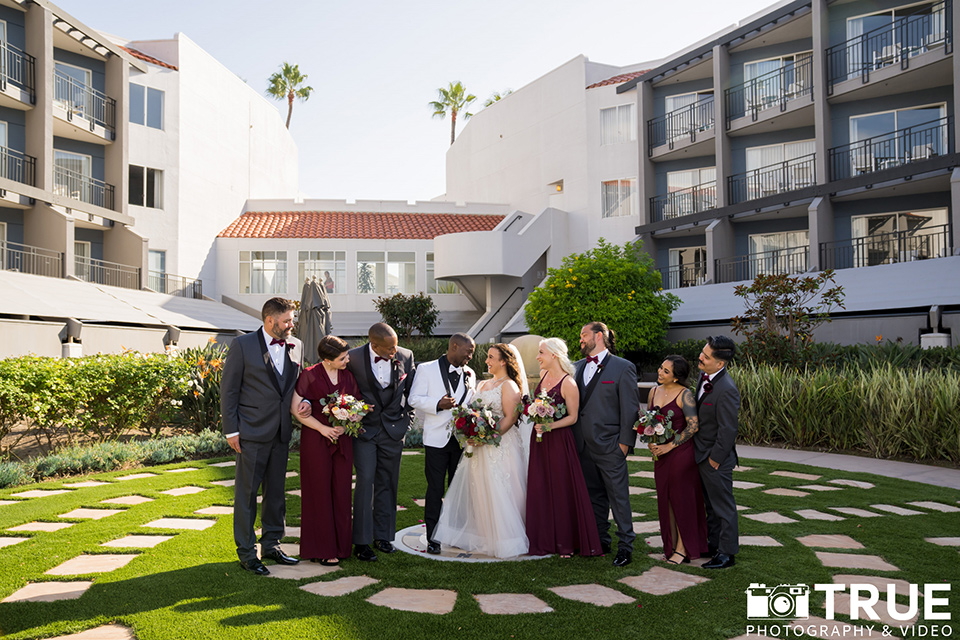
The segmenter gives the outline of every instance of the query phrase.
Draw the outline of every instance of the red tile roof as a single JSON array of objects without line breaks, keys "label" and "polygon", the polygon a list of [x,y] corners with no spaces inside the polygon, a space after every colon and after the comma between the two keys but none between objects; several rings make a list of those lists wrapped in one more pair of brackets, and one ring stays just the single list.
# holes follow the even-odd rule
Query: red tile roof
[{"label": "red tile roof", "polygon": [[148,55],[135,49],[123,46],[119,47],[126,51],[136,58],[152,64],[174,70],[178,70],[179,69],[175,66]]},{"label": "red tile roof", "polygon": [[585,87],[588,89],[604,86],[623,83],[638,77],[650,70],[641,70],[638,71],[622,74],[609,78]]},{"label": "red tile roof", "polygon": [[505,216],[485,214],[440,214],[316,211],[288,211],[284,212],[246,212],[219,234],[221,238],[344,238],[367,239],[432,239],[440,235],[453,233],[492,230]]}]

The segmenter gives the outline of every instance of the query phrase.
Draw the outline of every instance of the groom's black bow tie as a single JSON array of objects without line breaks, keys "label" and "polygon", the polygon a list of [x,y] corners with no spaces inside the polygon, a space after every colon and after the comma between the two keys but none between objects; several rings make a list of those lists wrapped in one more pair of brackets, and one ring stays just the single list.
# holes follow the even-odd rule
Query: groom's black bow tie
[{"label": "groom's black bow tie", "polygon": [[462,369],[450,365],[448,373],[448,378],[450,382],[452,387],[455,388],[459,385],[460,381],[461,373]]}]

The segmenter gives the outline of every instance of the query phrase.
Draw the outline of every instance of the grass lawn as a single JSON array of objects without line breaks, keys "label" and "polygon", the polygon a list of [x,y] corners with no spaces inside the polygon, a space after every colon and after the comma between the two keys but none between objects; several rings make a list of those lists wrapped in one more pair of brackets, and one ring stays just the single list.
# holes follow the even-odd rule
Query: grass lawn
[{"label": "grass lawn", "polygon": [[[740,536],[771,536],[781,547],[742,546],[735,568],[712,572],[687,565],[669,570],[709,578],[707,582],[665,595],[649,595],[617,581],[665,564],[650,559],[644,540],[653,534],[638,534],[633,563],[624,569],[613,568],[610,557],[536,560],[482,564],[441,562],[405,553],[381,554],[378,563],[345,562],[339,571],[302,581],[258,577],[242,571],[235,556],[231,515],[199,516],[193,512],[207,506],[232,504],[232,488],[212,485],[211,481],[233,478],[234,468],[210,466],[216,459],[147,469],[154,477],[114,482],[133,471],[114,472],[0,491],[0,500],[29,489],[57,489],[80,480],[102,480],[110,483],[0,506],[0,536],[30,538],[0,549],[0,600],[31,582],[93,579],[94,585],[78,600],[0,603],[0,634],[12,639],[49,637],[82,631],[114,621],[132,628],[139,640],[238,638],[695,638],[733,638],[747,631],[745,590],[751,584],[830,583],[834,574],[881,575],[914,583],[952,583],[949,609],[954,637],[960,637],[960,554],[958,548],[925,542],[928,537],[960,536],[960,515],[904,505],[915,500],[959,506],[960,491],[869,475],[819,469],[780,462],[743,460],[752,470],[735,472],[735,479],[764,485],[736,491],[738,503],[750,508],[740,515]],[[863,543],[864,549],[829,551],[877,555],[900,569],[886,572],[826,567],[796,538],[810,534],[843,534]],[[443,615],[397,611],[368,603],[366,599],[388,587],[455,590],[458,594],[453,612]],[[424,511],[413,502],[425,494],[422,454],[403,456],[398,529],[419,523]],[[101,553],[137,553],[137,558],[115,571],[77,576],[44,575],[46,571],[78,555]],[[549,605],[554,612],[516,615],[484,615],[472,594],[533,594]],[[608,586],[634,599],[631,603],[603,607],[562,598],[549,587],[593,583]],[[380,581],[344,596],[322,597],[299,589],[304,583],[366,575]],[[767,495],[765,489],[827,483],[837,477],[874,483],[870,489],[850,487],[795,497]],[[841,522],[806,520],[795,514],[796,509],[830,510],[834,506],[863,508],[882,515],[871,518],[847,516]],[[217,524],[203,531],[145,529],[141,525],[161,517],[214,518]],[[99,545],[132,534],[165,534],[174,538],[148,549],[117,549]],[[122,513],[96,520],[63,519],[57,516],[81,507],[125,509]],[[656,520],[656,494],[631,495],[632,509],[645,515],[637,521]],[[51,532],[8,532],[8,528],[33,522],[76,522],[71,527]],[[747,519],[744,514],[773,511],[795,518],[795,523],[770,524]],[[101,500],[134,494],[154,499],[132,507],[101,504]],[[909,507],[923,515],[892,515],[869,507],[877,503]],[[817,482],[771,475],[776,469],[823,475]],[[288,524],[299,525],[300,498],[287,496]],[[206,488],[201,492],[179,497],[159,492],[188,485]],[[824,616],[822,594],[812,594],[810,615]],[[630,472],[653,470],[650,461],[631,461]],[[632,485],[653,488],[653,479],[631,477]],[[299,475],[287,479],[287,490],[299,489]],[[170,474],[167,469],[196,466],[196,470]],[[293,455],[288,469],[298,471],[299,459]]]}]

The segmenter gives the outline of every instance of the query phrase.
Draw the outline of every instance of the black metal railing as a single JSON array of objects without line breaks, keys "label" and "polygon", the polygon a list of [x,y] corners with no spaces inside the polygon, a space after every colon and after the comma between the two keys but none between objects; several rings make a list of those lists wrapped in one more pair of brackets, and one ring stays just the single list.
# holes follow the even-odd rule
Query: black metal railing
[{"label": "black metal railing", "polygon": [[63,254],[59,252],[14,242],[0,241],[0,266],[4,270],[58,278],[63,277]]},{"label": "black metal railing", "polygon": [[114,186],[104,182],[60,166],[54,166],[54,193],[87,203],[113,210],[115,194]]},{"label": "black metal railing", "polygon": [[652,154],[653,148],[666,144],[672,149],[675,142],[680,139],[687,137],[694,142],[698,133],[710,130],[714,127],[714,98],[710,98],[685,106],[648,121],[648,138],[649,142],[648,153]]},{"label": "black metal railing", "polygon": [[881,265],[950,256],[950,230],[948,224],[930,227],[923,227],[910,231],[892,232],[820,244],[820,268],[825,269],[842,269]]},{"label": "black metal railing", "polygon": [[717,207],[716,181],[709,181],[695,186],[673,191],[667,194],[651,197],[649,203],[651,221],[656,222],[713,209]]},{"label": "black metal railing", "polygon": [[900,64],[902,69],[908,69],[910,58],[944,45],[944,54],[952,53],[952,0],[945,0],[932,6],[930,13],[905,16],[892,20],[890,24],[872,30],[826,49],[828,83],[827,94],[831,95],[835,84],[859,76],[864,83],[868,82],[872,71],[895,64]]},{"label": "black metal railing", "polygon": [[84,118],[94,124],[98,124],[111,132],[115,131],[116,101],[97,90],[59,71],[55,71],[54,78],[54,92],[55,100],[65,105],[68,110],[69,117],[76,115]]},{"label": "black metal railing", "polygon": [[920,124],[833,148],[829,150],[830,180],[837,180],[912,163],[953,152],[953,116],[948,116],[937,120]]},{"label": "black metal railing", "polygon": [[659,270],[662,278],[662,288],[666,290],[697,286],[704,284],[706,280],[707,262],[705,260],[694,262],[690,264],[683,264],[660,268]]},{"label": "black metal railing", "polygon": [[140,268],[132,266],[87,257],[75,256],[75,277],[88,282],[131,289],[140,289]]},{"label": "black metal railing", "polygon": [[772,71],[725,90],[726,124],[728,129],[732,120],[750,114],[753,120],[757,120],[759,112],[778,105],[780,111],[785,111],[787,103],[808,95],[813,101],[813,60],[811,55],[799,61],[791,61]]},{"label": "black metal railing", "polygon": [[810,154],[728,177],[728,204],[731,205],[768,196],[800,189],[816,184],[815,163],[815,154]]},{"label": "black metal railing", "polygon": [[794,275],[807,271],[809,246],[802,246],[755,253],[728,258],[716,259],[715,264],[716,271],[715,276],[718,283],[752,280],[759,275]]},{"label": "black metal railing", "polygon": [[0,42],[0,90],[6,90],[7,86],[11,85],[29,93],[31,102],[35,101],[35,58],[7,42]]},{"label": "black metal railing", "polygon": [[4,147],[0,147],[0,177],[4,178],[35,187],[35,181],[36,159],[20,151]]},{"label": "black metal railing", "polygon": [[147,287],[155,292],[195,299],[202,299],[202,281],[198,279],[193,279],[182,276],[155,271],[148,271],[148,280]]}]

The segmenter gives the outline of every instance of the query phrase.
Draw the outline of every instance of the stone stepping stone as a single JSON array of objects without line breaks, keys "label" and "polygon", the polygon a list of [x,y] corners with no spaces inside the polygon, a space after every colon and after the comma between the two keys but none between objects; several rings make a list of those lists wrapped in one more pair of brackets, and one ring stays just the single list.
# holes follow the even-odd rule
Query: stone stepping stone
[{"label": "stone stepping stone", "polygon": [[606,607],[634,602],[635,598],[629,596],[613,588],[597,584],[582,584],[549,588],[550,591],[565,599]]},{"label": "stone stepping stone", "polygon": [[741,511],[745,511],[751,509],[750,507],[738,504],[737,506],[736,504],[736,509],[738,512]]},{"label": "stone stepping stone", "polygon": [[299,489],[296,490],[286,491],[287,494],[292,496],[301,497],[302,493],[303,492]]},{"label": "stone stepping stone", "polygon": [[222,468],[227,467],[231,467],[237,465],[235,460],[230,461],[221,462],[217,463],[213,463],[207,466]]},{"label": "stone stepping stone", "polygon": [[[300,550],[300,545],[296,543],[280,543],[280,548],[282,552],[289,556],[299,556]],[[262,547],[258,542],[255,546],[257,551],[258,556],[262,557]]]},{"label": "stone stepping stone", "polygon": [[629,462],[649,462],[653,459],[648,456],[636,455],[629,455],[625,458]]},{"label": "stone stepping stone", "polygon": [[815,552],[817,558],[827,567],[848,568],[885,571],[900,571],[897,567],[889,563],[878,556],[874,555],[822,552]]},{"label": "stone stepping stone", "polygon": [[809,481],[814,481],[818,480],[823,476],[819,475],[780,470],[769,473],[773,476],[785,477]]},{"label": "stone stepping stone", "polygon": [[[881,595],[881,602],[884,604],[876,606],[885,606],[887,589],[889,585],[893,585],[895,589],[895,593],[899,596],[908,597],[910,590],[910,583],[904,579],[889,578],[877,576],[846,574],[838,574],[833,576],[833,583],[846,585],[855,584],[871,584],[877,587]],[[922,589],[920,589],[920,596],[923,596]]]},{"label": "stone stepping stone", "polygon": [[732,483],[734,488],[743,489],[749,489],[758,488],[764,486],[762,483],[734,480]]},{"label": "stone stepping stone", "polygon": [[199,470],[198,468],[190,467],[184,467],[182,468],[178,468],[166,470],[167,473],[179,473]]},{"label": "stone stepping stone", "polygon": [[121,568],[137,557],[137,554],[85,554],[71,559],[45,572],[46,575],[77,575],[109,572]]},{"label": "stone stepping stone", "polygon": [[651,536],[646,538],[644,542],[649,546],[657,548],[662,548],[663,544],[662,541],[662,537],[658,535],[659,536]]},{"label": "stone stepping stone", "polygon": [[643,487],[639,487],[631,485],[628,488],[630,495],[642,495],[651,493],[656,491],[654,489]]},{"label": "stone stepping stone", "polygon": [[285,478],[289,478],[296,477],[299,475],[296,471],[289,471],[285,473]]},{"label": "stone stepping stone", "polygon": [[9,497],[26,499],[29,498],[38,498],[58,495],[71,492],[69,489],[51,490],[47,490],[35,489],[13,494]]},{"label": "stone stepping stone", "polygon": [[812,509],[803,509],[801,510],[796,510],[795,513],[804,518],[810,520],[835,521],[841,521],[846,519],[844,517],[826,513]]},{"label": "stone stepping stone", "polygon": [[29,583],[6,598],[1,602],[46,602],[79,599],[94,583],[90,581],[71,581],[69,582],[51,582]]},{"label": "stone stepping stone", "polygon": [[813,491],[823,492],[830,491],[837,491],[842,490],[842,487],[823,485],[814,484],[812,485],[799,485],[795,488]]},{"label": "stone stepping stone", "polygon": [[216,524],[216,520],[184,518],[161,518],[142,525],[141,527],[172,529],[204,530]]},{"label": "stone stepping stone", "polygon": [[754,470],[754,467],[744,466],[738,466],[736,467],[735,467],[734,471],[741,471],[743,472],[750,471]]},{"label": "stone stepping stone", "polygon": [[805,619],[790,622],[789,637],[804,637],[804,633],[817,638],[885,638],[878,626],[875,630],[872,626],[864,627],[858,626],[849,622],[837,621],[811,616]]},{"label": "stone stepping stone", "polygon": [[861,543],[849,536],[840,534],[813,534],[797,538],[797,541],[805,546],[809,547],[849,549],[863,549],[864,547]]},{"label": "stone stepping stone", "polygon": [[372,604],[397,610],[443,615],[451,612],[455,605],[457,597],[457,591],[434,589],[415,589],[395,588],[391,587],[375,594],[365,600]]},{"label": "stone stepping stone", "polygon": [[14,545],[27,540],[30,538],[16,537],[0,537],[0,548],[2,548]]},{"label": "stone stepping stone", "polygon": [[507,615],[533,613],[548,613],[554,611],[548,604],[532,594],[514,594],[504,593],[502,594],[477,594],[473,596],[477,601],[483,614],[500,614]]},{"label": "stone stepping stone", "polygon": [[86,519],[97,520],[121,513],[125,511],[121,509],[101,509],[79,508],[69,512],[59,515],[58,518],[67,518]]},{"label": "stone stepping stone", "polygon": [[416,455],[420,455],[420,451],[402,451],[401,455],[405,455],[409,456]]},{"label": "stone stepping stone", "polygon": [[99,502],[109,504],[134,505],[142,504],[144,503],[153,501],[153,499],[137,495],[131,495],[129,496],[123,496],[115,498],[106,499]]},{"label": "stone stepping stone", "polygon": [[[635,519],[646,516],[645,514],[636,512],[631,512],[631,519]],[[611,521],[615,518],[611,509],[608,513],[608,521]]]},{"label": "stone stepping stone", "polygon": [[316,582],[301,586],[300,589],[318,596],[336,597],[352,593],[365,587],[380,582],[378,580],[364,576],[347,576],[336,580],[325,582]]},{"label": "stone stepping stone", "polygon": [[770,495],[792,497],[804,497],[809,495],[808,492],[785,488],[773,488],[762,491],[765,493]]},{"label": "stone stepping stone", "polygon": [[152,548],[174,537],[169,535],[159,535],[155,536],[133,534],[101,544],[100,546],[115,548]]},{"label": "stone stepping stone", "polygon": [[641,521],[639,522],[634,522],[634,530],[635,534],[655,533],[660,531],[659,521]]},{"label": "stone stepping stone", "polygon": [[233,513],[233,507],[223,506],[211,506],[194,511],[195,514],[204,515],[229,515]]},{"label": "stone stepping stone", "polygon": [[137,640],[132,630],[121,625],[112,624],[98,627],[75,634],[55,637],[48,640]]},{"label": "stone stepping stone", "polygon": [[17,504],[22,501],[6,500],[0,500],[0,506],[4,506],[13,504]]},{"label": "stone stepping stone", "polygon": [[869,506],[874,509],[891,513],[897,515],[907,516],[916,515],[923,515],[923,512],[905,508],[894,505],[882,504],[874,504]]},{"label": "stone stepping stone", "polygon": [[881,517],[882,514],[880,514],[862,509],[853,507],[829,507],[831,510],[853,516],[866,518]]},{"label": "stone stepping stone", "polygon": [[220,486],[225,487],[233,487],[235,484],[235,479],[229,479],[225,480],[211,481],[211,484]]},{"label": "stone stepping stone", "polygon": [[827,482],[838,485],[867,489],[873,488],[876,486],[869,482],[847,479],[834,479]]},{"label": "stone stepping stone", "polygon": [[739,544],[743,546],[775,547],[780,547],[783,545],[775,539],[769,536],[739,536]]},{"label": "stone stepping stone", "polygon": [[406,510],[408,509],[404,506],[402,505],[397,505],[396,508],[397,512]]},{"label": "stone stepping stone", "polygon": [[654,472],[650,471],[636,471],[638,472],[631,473],[630,476],[633,477],[649,479],[654,479]]},{"label": "stone stepping stone", "polygon": [[937,537],[933,538],[925,538],[926,541],[940,546],[960,546],[960,537]]},{"label": "stone stepping stone", "polygon": [[270,573],[269,577],[288,580],[301,580],[311,578],[315,578],[341,570],[341,566],[325,566],[307,561],[303,561],[296,565],[292,565],[272,564],[268,565]]},{"label": "stone stepping stone", "polygon": [[911,506],[919,507],[946,513],[960,512],[960,508],[936,502],[928,501],[917,501],[905,503]]},{"label": "stone stepping stone", "polygon": [[[905,627],[914,625],[917,621],[919,617],[919,606],[916,614],[912,617],[906,620],[897,620],[890,616],[887,609],[888,605],[886,601],[886,590],[881,592],[881,599],[879,603],[873,606],[872,610],[876,613],[879,620],[875,621],[861,608],[859,612],[861,619],[872,622],[878,622],[882,625],[890,625],[893,629],[898,629],[900,625]],[[851,613],[851,596],[846,593],[836,593],[833,598],[834,602],[835,612],[845,616],[850,617]],[[902,615],[906,614],[908,606],[895,603],[897,611]],[[865,595],[861,594],[861,600]]]},{"label": "stone stepping stone", "polygon": [[[301,538],[301,528],[298,526],[285,525],[284,537],[295,538]],[[255,529],[255,535],[259,538],[262,534],[262,529]]]},{"label": "stone stepping stone", "polygon": [[88,488],[107,485],[112,483],[109,482],[95,481],[85,481],[81,482],[66,484],[62,485],[71,489],[84,488]]},{"label": "stone stepping stone", "polygon": [[75,523],[60,523],[38,522],[33,522],[8,528],[9,531],[33,531],[52,532],[67,528],[74,526]]},{"label": "stone stepping stone", "polygon": [[773,523],[777,524],[786,523],[795,523],[797,520],[775,512],[765,512],[759,513],[744,514],[744,517],[757,521],[768,523]]},{"label": "stone stepping stone", "polygon": [[653,595],[667,595],[698,584],[709,582],[708,578],[671,570],[657,566],[650,569],[638,576],[630,576],[621,578],[619,582],[639,591]]},{"label": "stone stepping stone", "polygon": [[419,499],[413,499],[413,501],[416,505],[421,507],[425,507],[426,502],[425,499],[421,499],[417,498]]},{"label": "stone stepping stone", "polygon": [[185,486],[159,492],[171,496],[179,496],[195,494],[203,491],[206,489],[196,486]]},{"label": "stone stepping stone", "polygon": [[156,474],[150,473],[138,473],[125,476],[115,478],[115,480],[120,481],[127,481],[148,478],[157,476]]}]

